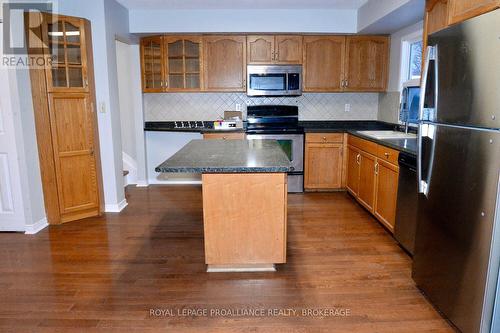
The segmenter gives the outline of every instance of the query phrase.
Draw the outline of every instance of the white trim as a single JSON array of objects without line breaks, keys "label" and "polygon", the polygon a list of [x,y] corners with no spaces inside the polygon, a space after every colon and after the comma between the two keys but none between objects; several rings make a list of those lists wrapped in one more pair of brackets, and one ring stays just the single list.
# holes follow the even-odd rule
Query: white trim
[{"label": "white trim", "polygon": [[137,181],[136,187],[148,187],[149,185],[150,184],[146,181]]},{"label": "white trim", "polygon": [[105,204],[105,212],[113,213],[117,213],[122,211],[128,204],[128,202],[124,198],[120,203],[116,204]]},{"label": "white trim", "polygon": [[137,183],[137,170],[138,168],[136,160],[134,159],[129,155],[122,151],[122,158],[123,170],[125,170],[129,171],[128,175],[124,176],[124,188],[128,185],[135,184]]},{"label": "white trim", "polygon": [[48,226],[47,218],[45,217],[43,218],[34,224],[30,225],[26,225],[25,230],[25,234],[27,234],[31,235],[36,234]]},{"label": "white trim", "polygon": [[203,181],[199,180],[169,180],[163,181],[152,179],[150,179],[149,182],[150,185],[201,185]]},{"label": "white trim", "polygon": [[419,29],[419,30],[404,36],[401,39],[401,48],[400,67],[399,65],[400,71],[399,79],[398,83],[399,91],[401,91],[403,83],[407,81],[408,74],[408,70],[409,54],[409,45],[414,42],[418,41],[423,40],[423,29]]}]

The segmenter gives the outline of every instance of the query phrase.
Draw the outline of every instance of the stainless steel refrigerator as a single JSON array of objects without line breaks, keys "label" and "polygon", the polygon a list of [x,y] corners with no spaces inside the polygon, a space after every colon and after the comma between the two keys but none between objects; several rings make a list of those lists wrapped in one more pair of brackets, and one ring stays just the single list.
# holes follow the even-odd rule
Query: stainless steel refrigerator
[{"label": "stainless steel refrigerator", "polygon": [[490,332],[499,267],[500,237],[500,38],[500,10],[496,10],[433,34],[429,37],[421,91],[418,166],[418,186],[419,190],[416,244],[412,274],[415,282],[437,309],[464,333]]}]

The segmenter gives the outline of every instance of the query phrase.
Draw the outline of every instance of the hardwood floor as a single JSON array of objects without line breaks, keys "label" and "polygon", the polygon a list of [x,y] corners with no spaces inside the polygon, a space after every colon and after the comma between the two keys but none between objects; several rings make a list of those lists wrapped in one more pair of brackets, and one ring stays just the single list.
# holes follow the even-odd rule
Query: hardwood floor
[{"label": "hardwood floor", "polygon": [[[149,188],[130,187],[127,191],[128,207],[122,212],[51,227],[34,236],[8,233],[0,234],[0,332],[289,332],[454,332],[419,292],[410,277],[410,260],[385,230],[346,193],[321,193],[293,194],[288,196],[288,264],[280,265],[276,273],[206,273],[204,266],[201,188],[196,186],[153,186]],[[218,309],[248,310],[262,309],[266,316],[217,316],[209,311]],[[349,316],[298,315],[313,309],[341,310],[349,311]],[[192,309],[206,309],[209,315],[182,317],[177,313]],[[267,311],[291,309],[298,311],[296,316],[269,316]],[[151,315],[150,310],[164,311],[162,316]]]}]

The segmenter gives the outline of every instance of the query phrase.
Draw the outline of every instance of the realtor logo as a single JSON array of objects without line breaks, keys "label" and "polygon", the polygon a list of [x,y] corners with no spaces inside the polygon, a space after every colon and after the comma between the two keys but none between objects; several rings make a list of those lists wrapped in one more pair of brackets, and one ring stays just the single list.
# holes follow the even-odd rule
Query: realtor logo
[{"label": "realtor logo", "polygon": [[42,36],[38,34],[33,31],[41,31],[40,27],[43,22],[42,20],[32,20],[28,19],[27,13],[34,16],[38,15],[41,17],[40,12],[52,13],[53,9],[53,3],[49,2],[44,3],[30,2],[6,1],[2,3],[2,22],[1,26],[2,32],[1,67],[14,67],[16,68],[34,66],[44,66],[48,63],[44,56],[44,48],[48,46],[43,44]]}]

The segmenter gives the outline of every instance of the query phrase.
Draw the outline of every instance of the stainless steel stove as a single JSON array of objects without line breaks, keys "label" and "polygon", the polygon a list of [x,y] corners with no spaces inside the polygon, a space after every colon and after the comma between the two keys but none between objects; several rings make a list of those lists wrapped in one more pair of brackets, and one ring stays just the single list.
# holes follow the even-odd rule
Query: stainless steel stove
[{"label": "stainless steel stove", "polygon": [[288,192],[303,192],[304,163],[303,159],[304,153],[304,133],[298,122],[298,106],[274,105],[262,105],[260,106],[247,106],[247,127],[246,131],[248,140],[257,139],[276,139],[292,163],[293,171],[288,173]]}]

